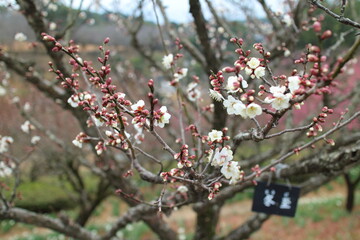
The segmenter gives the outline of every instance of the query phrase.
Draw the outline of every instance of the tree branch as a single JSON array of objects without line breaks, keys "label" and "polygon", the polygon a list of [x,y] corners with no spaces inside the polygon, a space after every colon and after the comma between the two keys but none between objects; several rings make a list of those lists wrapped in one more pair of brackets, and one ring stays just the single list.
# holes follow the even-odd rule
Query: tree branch
[{"label": "tree branch", "polygon": [[3,220],[7,219],[11,219],[18,222],[35,225],[35,226],[48,228],[63,234],[73,237],[77,239],[90,240],[99,240],[100,237],[93,233],[83,228],[75,223],[68,223],[64,222],[59,219],[51,218],[41,214],[34,213],[30,211],[17,208],[11,208],[7,210],[1,209],[0,212],[0,219]]},{"label": "tree branch", "polygon": [[309,3],[313,5],[322,10],[330,16],[334,18],[339,22],[346,25],[349,25],[356,28],[360,28],[360,24],[352,20],[341,15],[339,15],[335,13],[326,7],[324,5],[320,4],[318,0],[309,0]]}]

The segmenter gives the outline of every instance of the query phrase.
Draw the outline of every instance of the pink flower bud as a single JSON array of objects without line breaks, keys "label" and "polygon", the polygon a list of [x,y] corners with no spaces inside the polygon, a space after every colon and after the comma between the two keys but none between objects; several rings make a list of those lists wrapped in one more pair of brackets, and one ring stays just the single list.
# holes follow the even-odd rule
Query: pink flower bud
[{"label": "pink flower bud", "polygon": [[308,57],[308,61],[311,62],[317,62],[319,60],[317,56],[313,54],[309,54]]},{"label": "pink flower bud", "polygon": [[320,51],[320,47],[316,46],[312,46],[308,49],[312,52],[317,53],[321,52]]},{"label": "pink flower bud", "polygon": [[110,39],[108,36],[106,39],[105,37],[104,44],[105,44],[109,43]]},{"label": "pink flower bud", "polygon": [[328,139],[327,138],[326,143],[332,145],[330,146],[334,146],[335,145],[335,141],[332,139]]},{"label": "pink flower bud", "polygon": [[332,31],[330,30],[326,30],[321,36],[321,40],[323,40],[331,37],[332,35]]},{"label": "pink flower bud", "polygon": [[226,67],[222,69],[222,71],[228,73],[234,72],[237,70],[234,68],[230,67]]},{"label": "pink flower bud", "polygon": [[320,32],[321,30],[321,23],[319,21],[315,21],[312,27],[313,27],[314,31],[316,32]]}]

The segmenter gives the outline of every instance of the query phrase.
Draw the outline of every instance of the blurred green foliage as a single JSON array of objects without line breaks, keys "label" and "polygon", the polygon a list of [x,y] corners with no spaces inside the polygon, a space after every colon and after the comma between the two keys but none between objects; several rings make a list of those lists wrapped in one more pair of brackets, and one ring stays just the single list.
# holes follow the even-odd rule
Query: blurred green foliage
[{"label": "blurred green foliage", "polygon": [[[24,181],[19,185],[18,191],[21,195],[21,199],[15,199],[15,206],[17,207],[24,208],[32,211],[48,213],[66,209],[72,209],[78,206],[78,202],[70,196],[72,195],[76,196],[76,194],[69,183],[64,180],[59,179],[57,176],[44,176],[34,181]],[[87,188],[88,192],[95,194],[97,180],[90,175],[86,175],[84,178]]]}]

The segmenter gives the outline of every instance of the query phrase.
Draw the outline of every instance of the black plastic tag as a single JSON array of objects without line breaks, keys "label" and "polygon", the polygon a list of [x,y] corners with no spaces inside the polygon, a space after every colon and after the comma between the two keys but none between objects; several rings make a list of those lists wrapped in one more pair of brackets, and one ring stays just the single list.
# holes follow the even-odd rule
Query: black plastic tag
[{"label": "black plastic tag", "polygon": [[253,201],[252,211],[265,213],[268,214],[273,214],[290,217],[294,217],[296,212],[297,204],[300,193],[300,188],[292,186],[290,187],[286,185],[274,184],[269,184],[262,182],[258,182],[254,192]]}]

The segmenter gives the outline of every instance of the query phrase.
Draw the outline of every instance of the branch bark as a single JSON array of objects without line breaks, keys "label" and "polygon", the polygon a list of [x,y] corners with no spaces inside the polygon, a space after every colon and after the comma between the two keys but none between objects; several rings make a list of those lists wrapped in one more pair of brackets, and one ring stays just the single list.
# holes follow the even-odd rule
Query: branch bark
[{"label": "branch bark", "polygon": [[83,228],[76,223],[64,222],[59,219],[51,218],[41,214],[33,213],[33,212],[18,208],[12,208],[8,209],[0,209],[0,219],[3,220],[7,219],[11,219],[18,222],[35,225],[35,226],[48,228],[71,237],[82,240],[100,240],[100,237],[93,233]]},{"label": "branch bark", "polygon": [[[221,65],[214,51],[211,47],[208,35],[208,31],[206,25],[206,21],[202,11],[200,1],[198,0],[189,0],[190,8],[190,13],[192,14],[196,28],[197,35],[199,38],[202,47],[202,51],[205,57],[206,64],[207,74],[210,75],[212,71],[216,73],[220,69]],[[226,124],[227,115],[225,110],[221,102],[213,101],[214,106],[213,121],[213,129],[221,130]]]}]

